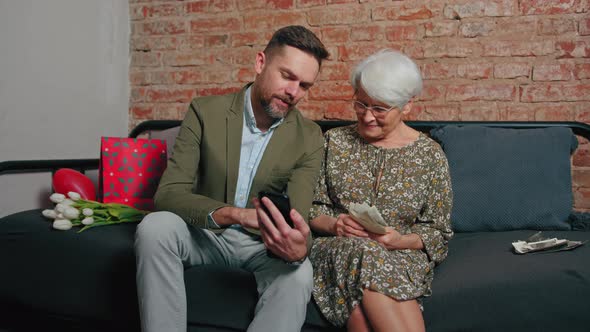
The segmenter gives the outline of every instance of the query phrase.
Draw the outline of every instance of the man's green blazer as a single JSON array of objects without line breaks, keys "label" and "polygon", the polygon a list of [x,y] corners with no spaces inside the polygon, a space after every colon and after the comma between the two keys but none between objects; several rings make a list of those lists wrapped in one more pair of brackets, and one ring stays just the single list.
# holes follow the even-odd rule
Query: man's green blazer
[{"label": "man's green blazer", "polygon": [[[203,228],[208,228],[207,217],[210,212],[220,207],[233,205],[237,182],[243,124],[244,96],[247,86],[235,94],[195,98],[191,103],[174,144],[173,152],[155,195],[155,209],[170,211],[182,217],[187,223]],[[291,205],[307,220],[323,155],[323,138],[320,127],[312,121],[304,118],[298,110],[292,109],[282,123],[276,128],[266,148],[252,183],[247,206],[252,207],[251,198],[256,196],[259,191],[286,192],[290,197]]]}]

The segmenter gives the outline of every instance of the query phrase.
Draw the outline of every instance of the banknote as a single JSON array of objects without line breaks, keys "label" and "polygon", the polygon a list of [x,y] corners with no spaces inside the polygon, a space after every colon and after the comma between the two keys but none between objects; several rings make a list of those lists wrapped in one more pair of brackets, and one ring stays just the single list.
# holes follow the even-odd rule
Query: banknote
[{"label": "banknote", "polygon": [[387,225],[381,215],[377,208],[369,205],[365,203],[360,204],[356,203],[351,203],[349,207],[349,213],[352,218],[364,227],[367,231],[378,234],[385,234],[386,230],[385,228]]}]

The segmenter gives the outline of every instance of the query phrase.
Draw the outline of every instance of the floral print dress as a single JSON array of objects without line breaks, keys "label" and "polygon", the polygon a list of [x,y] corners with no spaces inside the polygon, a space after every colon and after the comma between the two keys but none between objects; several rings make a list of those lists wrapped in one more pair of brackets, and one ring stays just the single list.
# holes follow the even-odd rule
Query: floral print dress
[{"label": "floral print dress", "polygon": [[387,224],[403,234],[415,233],[420,236],[424,245],[424,250],[387,250],[374,240],[362,238],[332,237],[316,237],[312,247],[310,257],[314,270],[314,280],[313,297],[326,318],[335,326],[344,326],[354,308],[361,302],[364,289],[369,289],[399,300],[408,300],[430,295],[434,266],[442,261],[447,255],[448,241],[453,235],[450,225],[450,216],[452,204],[452,190],[447,160],[440,146],[422,133],[415,141],[404,147],[387,149],[368,144],[356,131],[356,125],[331,129],[325,135],[325,156],[310,215],[310,220],[322,214],[336,217],[342,213],[347,213],[350,202],[361,203],[365,202],[377,207]]}]

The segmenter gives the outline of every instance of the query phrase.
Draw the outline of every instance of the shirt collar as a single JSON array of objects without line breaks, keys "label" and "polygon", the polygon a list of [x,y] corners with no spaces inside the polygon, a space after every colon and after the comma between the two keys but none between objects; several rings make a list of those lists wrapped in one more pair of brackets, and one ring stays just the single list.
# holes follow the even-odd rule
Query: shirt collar
[{"label": "shirt collar", "polygon": [[[249,86],[245,92],[244,109],[244,115],[245,123],[247,127],[251,132],[256,133],[261,132],[256,125],[256,121],[254,116],[253,109],[251,102],[251,86]],[[284,120],[284,118],[277,120],[275,120],[269,129],[269,133],[271,131],[281,124]]]}]

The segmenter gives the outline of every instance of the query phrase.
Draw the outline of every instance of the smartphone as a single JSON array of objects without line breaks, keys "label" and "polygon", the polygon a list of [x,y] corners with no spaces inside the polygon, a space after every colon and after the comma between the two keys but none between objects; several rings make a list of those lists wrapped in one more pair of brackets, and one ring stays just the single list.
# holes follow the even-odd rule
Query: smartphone
[{"label": "smartphone", "polygon": [[[283,217],[289,226],[293,228],[294,226],[292,221],[290,217],[290,210],[291,210],[289,197],[285,194],[280,194],[269,192],[262,191],[257,194],[260,201],[264,197],[269,198],[281,213]],[[262,208],[272,221],[272,216],[264,204],[261,202]]]}]

